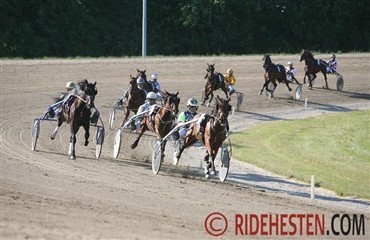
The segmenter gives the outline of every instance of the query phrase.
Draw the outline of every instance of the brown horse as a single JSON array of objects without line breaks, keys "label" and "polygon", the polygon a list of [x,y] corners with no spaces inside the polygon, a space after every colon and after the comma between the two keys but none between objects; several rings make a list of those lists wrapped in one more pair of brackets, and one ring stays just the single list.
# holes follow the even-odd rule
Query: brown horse
[{"label": "brown horse", "polygon": [[75,153],[76,135],[79,130],[81,126],[85,129],[85,137],[84,146],[87,146],[89,142],[88,140],[90,135],[89,131],[90,125],[90,120],[91,110],[94,106],[94,99],[97,94],[96,83],[90,83],[86,80],[79,83],[81,94],[78,96],[71,96],[68,101],[67,101],[62,104],[61,111],[57,117],[58,122],[57,126],[54,131],[50,136],[53,141],[59,129],[63,122],[69,123],[71,133],[69,149],[68,153],[71,159],[75,159],[76,157]]},{"label": "brown horse", "polygon": [[146,71],[147,70],[142,70],[142,71],[138,69],[137,68],[137,72],[138,72],[136,77],[138,78],[142,78],[143,79],[145,83],[144,85],[144,89],[145,89],[147,93],[150,92],[155,92],[154,89],[155,91],[153,84],[152,84],[147,80]]},{"label": "brown horse", "polygon": [[213,91],[220,89],[225,93],[227,99],[229,97],[228,94],[228,89],[225,84],[223,75],[219,73],[215,72],[214,64],[209,64],[207,63],[208,66],[206,70],[207,70],[207,74],[204,78],[206,79],[206,83],[204,89],[204,98],[202,104],[203,106],[205,102],[205,101],[209,99],[207,106],[209,106],[214,96]]},{"label": "brown horse", "polygon": [[[136,148],[140,139],[144,133],[148,130],[156,134],[158,139],[162,139],[170,132],[173,127],[173,124],[175,120],[175,117],[179,111],[178,107],[180,100],[178,97],[179,91],[175,94],[170,93],[165,90],[165,102],[163,107],[156,106],[159,108],[155,112],[153,117],[153,121],[150,121],[150,117],[148,113],[143,119],[141,123],[142,127],[141,131],[139,135],[135,141],[131,146],[132,149]],[[167,140],[164,140],[162,146],[162,153],[164,153],[165,147]]]},{"label": "brown horse", "polygon": [[315,59],[313,55],[313,54],[306,50],[302,49],[301,55],[300,58],[300,62],[305,61],[305,65],[304,69],[305,73],[303,81],[305,85],[306,81],[306,76],[308,77],[309,85],[309,89],[312,89],[314,81],[317,78],[316,73],[321,72],[324,76],[326,86],[322,86],[327,89],[329,88],[327,81],[326,70],[327,66],[326,62],[320,59]]},{"label": "brown horse", "polygon": [[[184,143],[180,149],[180,150],[175,158],[180,159],[182,153],[185,149],[193,144],[198,141],[203,143],[206,149],[206,154],[204,158],[204,168],[206,177],[208,178],[209,174],[214,175],[216,174],[214,161],[220,147],[227,137],[228,127],[228,120],[227,120],[229,112],[231,111],[230,98],[226,99],[227,100],[220,98],[217,94],[216,103],[216,107],[215,112],[211,115],[206,115],[206,122],[204,130],[204,135],[198,134],[200,126],[197,122],[193,123],[189,126],[189,130],[185,138]],[[194,118],[194,120],[198,119],[203,115],[197,114]],[[211,156],[211,162],[209,159]]]},{"label": "brown horse", "polygon": [[[265,70],[264,77],[265,81],[261,90],[259,94],[261,95],[264,89],[266,88],[266,91],[271,93],[271,97],[273,97],[273,94],[277,86],[277,85],[276,81],[285,83],[289,91],[293,90],[289,87],[289,82],[286,77],[286,71],[284,66],[279,64],[274,64],[268,54],[265,54],[263,58],[263,63],[264,61],[263,67]],[[269,84],[272,83],[274,87],[271,89],[269,89]],[[298,85],[299,84],[300,84],[295,78],[294,79]]]},{"label": "brown horse", "polygon": [[137,83],[137,78],[130,75],[130,83],[129,81],[130,88],[129,86],[127,101],[125,101],[125,109],[124,118],[122,122],[121,126],[124,126],[130,114],[130,111],[132,111],[136,114],[140,106],[144,103],[146,98],[146,94],[145,90],[138,88]]}]

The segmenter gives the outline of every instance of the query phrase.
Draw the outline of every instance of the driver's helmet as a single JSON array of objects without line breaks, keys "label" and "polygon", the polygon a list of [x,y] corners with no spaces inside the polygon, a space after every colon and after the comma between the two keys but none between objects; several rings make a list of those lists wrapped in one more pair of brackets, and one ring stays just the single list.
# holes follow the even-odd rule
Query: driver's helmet
[{"label": "driver's helmet", "polygon": [[198,101],[194,98],[190,98],[187,102],[187,106],[196,107],[200,106],[199,105]]},{"label": "driver's helmet", "polygon": [[66,86],[66,90],[69,91],[70,91],[76,88],[76,84],[73,82],[71,81],[67,83]]},{"label": "driver's helmet", "polygon": [[158,77],[158,74],[157,73],[153,73],[151,76],[151,80],[149,80],[153,82],[157,81]]},{"label": "driver's helmet", "polygon": [[293,65],[292,61],[289,61],[288,64],[289,66],[293,66]]},{"label": "driver's helmet", "polygon": [[333,54],[330,56],[334,59],[337,57],[335,56],[337,55]]},{"label": "driver's helmet", "polygon": [[197,111],[199,104],[197,100],[193,98],[191,98],[187,101],[187,105],[188,109],[191,113],[195,113]]},{"label": "driver's helmet", "polygon": [[227,71],[227,74],[232,75],[233,73],[233,69],[227,69],[226,73]]},{"label": "driver's helmet", "polygon": [[157,94],[153,92],[149,92],[146,97],[147,99],[152,100],[157,100]]}]

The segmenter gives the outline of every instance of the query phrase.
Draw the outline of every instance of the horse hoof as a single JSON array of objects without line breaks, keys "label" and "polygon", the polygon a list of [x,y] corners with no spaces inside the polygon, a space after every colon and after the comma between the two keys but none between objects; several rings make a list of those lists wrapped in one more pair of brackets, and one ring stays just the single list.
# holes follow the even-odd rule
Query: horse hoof
[{"label": "horse hoof", "polygon": [[260,92],[259,95],[262,95],[262,92]]},{"label": "horse hoof", "polygon": [[84,146],[88,146],[89,142],[90,141],[85,141],[84,144]]},{"label": "horse hoof", "polygon": [[214,171],[210,171],[210,175],[216,175],[216,172]]},{"label": "horse hoof", "polygon": [[54,138],[51,134],[50,137],[50,139],[53,140],[55,139],[55,136]]},{"label": "horse hoof", "polygon": [[205,178],[208,179],[209,178],[209,174],[205,174]]},{"label": "horse hoof", "polygon": [[131,147],[131,149],[135,149],[137,145],[136,144],[132,144]]},{"label": "horse hoof", "polygon": [[208,103],[207,106],[208,108],[210,105],[210,103]]},{"label": "horse hoof", "polygon": [[71,160],[75,160],[77,158],[73,155],[70,155],[69,159]]}]

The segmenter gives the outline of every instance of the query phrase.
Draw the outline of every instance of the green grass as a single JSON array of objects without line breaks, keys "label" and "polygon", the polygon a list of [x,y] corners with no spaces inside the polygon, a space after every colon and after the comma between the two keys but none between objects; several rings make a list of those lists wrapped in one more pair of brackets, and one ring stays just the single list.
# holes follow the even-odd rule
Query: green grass
[{"label": "green grass", "polygon": [[327,115],[301,120],[287,121],[278,121],[265,124],[231,135],[231,139],[233,146],[233,157],[239,160],[247,162],[281,175],[300,180],[309,183],[311,175],[315,175],[317,186],[332,190],[342,196],[355,196],[370,199],[370,111],[355,111],[351,112]]}]

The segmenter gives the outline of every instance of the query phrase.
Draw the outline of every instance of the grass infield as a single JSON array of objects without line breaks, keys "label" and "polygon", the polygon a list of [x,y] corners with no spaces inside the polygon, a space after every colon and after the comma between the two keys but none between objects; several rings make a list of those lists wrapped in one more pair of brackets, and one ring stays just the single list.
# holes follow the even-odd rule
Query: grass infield
[{"label": "grass infield", "polygon": [[315,175],[316,186],[331,190],[342,196],[356,196],[370,200],[370,111],[354,111],[350,112],[333,114],[300,120],[287,120],[268,123],[230,135],[233,146],[233,158],[253,164],[269,171],[305,182],[310,183],[311,175]]}]

